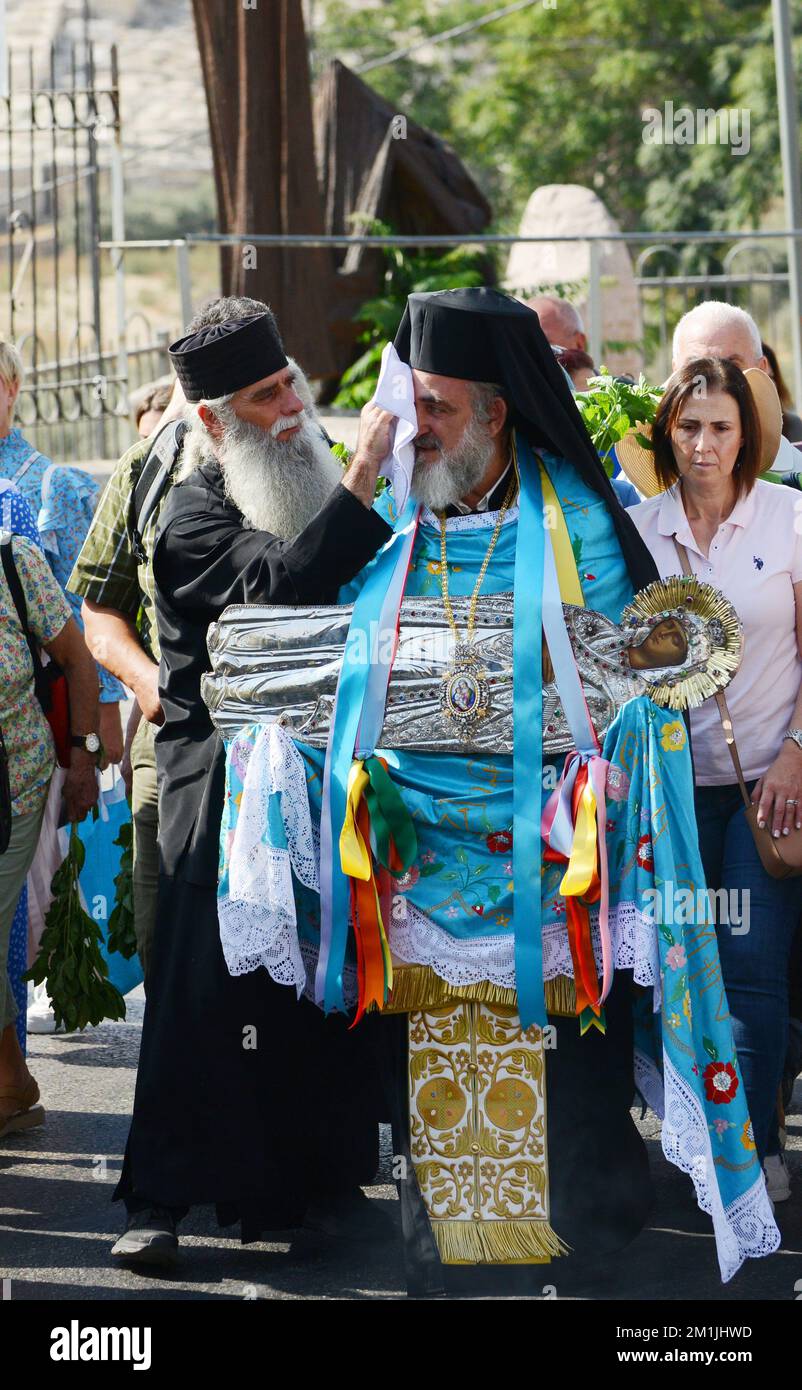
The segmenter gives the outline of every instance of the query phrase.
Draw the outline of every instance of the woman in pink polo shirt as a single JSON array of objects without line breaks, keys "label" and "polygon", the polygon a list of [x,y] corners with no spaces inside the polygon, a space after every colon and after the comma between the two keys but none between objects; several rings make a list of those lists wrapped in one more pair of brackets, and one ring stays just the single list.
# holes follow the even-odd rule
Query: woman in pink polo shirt
[{"label": "woman in pink polo shirt", "polygon": [[[693,360],[670,378],[652,429],[656,473],[665,490],[629,510],[663,577],[683,572],[673,537],[685,546],[693,573],[718,588],[733,603],[744,626],[743,660],[726,693],[744,776],[760,818],[778,838],[796,832],[802,822],[802,513],[798,493],[758,479],[761,463],[760,422],[748,381],[737,366],[726,358]],[[709,890],[735,890],[739,924],[717,921],[719,952],[752,1121],[754,1141],[775,1201],[791,1194],[779,1144],[776,1104],[788,1032],[788,959],[802,908],[802,877],[775,881],[764,871],[749,827],[716,702],[711,698],[690,714],[700,849]]]}]

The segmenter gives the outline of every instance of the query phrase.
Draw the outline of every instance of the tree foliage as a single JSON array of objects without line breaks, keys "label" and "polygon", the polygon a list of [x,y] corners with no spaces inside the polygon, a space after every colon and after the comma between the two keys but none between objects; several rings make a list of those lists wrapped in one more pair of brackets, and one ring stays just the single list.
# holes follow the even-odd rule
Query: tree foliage
[{"label": "tree foliage", "polygon": [[[592,186],[624,227],[672,230],[754,226],[782,188],[770,8],[759,0],[566,0],[543,1],[472,32],[365,73],[365,80],[403,113],[450,141],[483,187],[502,230],[515,230],[527,197],[536,186],[554,182]],[[317,0],[314,55],[317,68],[335,56],[354,66],[475,19],[496,6],[469,0],[385,0],[373,7],[354,0]],[[739,108],[750,112],[750,152],[738,156],[725,144],[644,144],[642,112],[648,107],[662,109],[668,100],[678,109]],[[802,80],[802,39],[795,41],[798,74]],[[796,7],[795,23],[802,32],[802,7]]]}]

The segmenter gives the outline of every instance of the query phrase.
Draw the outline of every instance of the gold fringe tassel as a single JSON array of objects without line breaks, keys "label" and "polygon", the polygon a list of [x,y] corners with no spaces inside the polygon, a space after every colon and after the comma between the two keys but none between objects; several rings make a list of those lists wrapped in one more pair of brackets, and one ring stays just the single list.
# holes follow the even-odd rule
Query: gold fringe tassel
[{"label": "gold fringe tassel", "polygon": [[500,1264],[504,1265],[549,1263],[552,1258],[570,1253],[568,1249],[546,1221],[525,1221],[499,1220],[479,1221],[461,1220],[453,1221],[431,1220],[431,1226],[442,1263],[446,1265],[469,1264]]},{"label": "gold fringe tassel", "polygon": [[[517,1009],[517,992],[486,981],[464,986],[453,986],[438,976],[429,966],[395,964],[393,990],[383,1012],[388,1014],[441,1007],[455,1001],[482,1002]],[[557,1016],[573,1017],[576,1013],[576,996],[574,982],[570,977],[560,976],[546,982],[544,987],[547,1013]]]}]

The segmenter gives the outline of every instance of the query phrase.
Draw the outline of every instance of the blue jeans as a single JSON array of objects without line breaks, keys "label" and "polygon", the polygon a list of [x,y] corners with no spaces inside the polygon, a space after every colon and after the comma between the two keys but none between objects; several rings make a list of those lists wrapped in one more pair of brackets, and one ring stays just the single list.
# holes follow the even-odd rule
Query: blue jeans
[{"label": "blue jeans", "polygon": [[[700,851],[709,890],[735,890],[740,917],[747,901],[749,915],[735,931],[716,914],[716,929],[724,983],[728,999],[736,1048],[743,1077],[759,1159],[778,1151],[777,1095],[783,1072],[788,1030],[788,977],[791,946],[802,908],[802,876],[776,881],[763,868],[745,814],[739,786],[696,787],[695,799]],[[748,919],[748,931],[742,931]]]}]

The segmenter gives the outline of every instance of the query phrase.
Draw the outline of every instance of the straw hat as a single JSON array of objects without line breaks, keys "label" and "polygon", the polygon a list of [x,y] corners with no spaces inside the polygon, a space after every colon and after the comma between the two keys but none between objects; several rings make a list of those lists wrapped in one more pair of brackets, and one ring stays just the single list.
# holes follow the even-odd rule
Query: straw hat
[{"label": "straw hat", "polygon": [[[782,430],[782,406],[774,383],[766,373],[757,368],[748,368],[743,372],[751,391],[754,405],[760,422],[761,444],[761,473],[770,470],[779,449]],[[657,477],[653,450],[644,448],[638,441],[637,434],[651,440],[651,425],[637,422],[615,447],[616,456],[623,472],[644,497],[652,497],[665,490]]]}]

